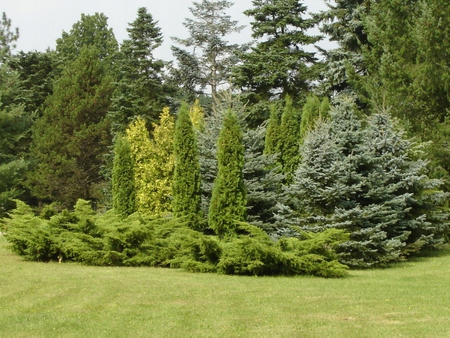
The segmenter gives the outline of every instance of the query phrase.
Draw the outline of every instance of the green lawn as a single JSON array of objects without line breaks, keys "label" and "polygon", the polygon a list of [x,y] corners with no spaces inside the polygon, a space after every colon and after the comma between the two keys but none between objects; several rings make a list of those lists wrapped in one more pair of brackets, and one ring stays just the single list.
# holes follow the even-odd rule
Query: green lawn
[{"label": "green lawn", "polygon": [[423,258],[385,270],[353,271],[345,279],[325,279],[305,277],[240,277],[190,273],[178,270],[147,268],[91,267],[75,264],[42,263],[26,262],[6,249],[7,243],[4,237],[0,237],[0,337],[56,337],[66,336],[81,337],[194,336],[274,336],[321,337],[325,336],[358,337],[450,337],[450,249],[437,257]]}]

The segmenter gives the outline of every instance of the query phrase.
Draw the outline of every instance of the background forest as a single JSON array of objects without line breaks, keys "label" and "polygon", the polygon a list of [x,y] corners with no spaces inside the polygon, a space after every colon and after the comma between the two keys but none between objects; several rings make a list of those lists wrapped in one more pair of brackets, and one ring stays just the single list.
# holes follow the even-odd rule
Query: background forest
[{"label": "background forest", "polygon": [[[194,271],[215,271],[233,274],[311,274],[333,278],[344,275],[348,267],[386,266],[427,249],[437,248],[449,241],[450,105],[450,11],[444,0],[353,0],[328,2],[328,10],[310,15],[301,0],[254,0],[245,14],[250,18],[253,40],[243,45],[229,44],[227,37],[243,28],[227,14],[232,2],[205,0],[193,3],[184,25],[189,38],[173,38],[173,61],[155,59],[154,52],[163,42],[162,32],[146,8],[139,8],[135,20],[129,24],[127,40],[117,42],[104,14],[85,15],[57,40],[55,50],[24,52],[14,50],[20,32],[3,12],[0,28],[0,219],[14,251],[32,260],[72,260],[97,265],[138,265],[182,267]],[[337,44],[335,49],[310,51],[310,47],[326,37]],[[321,35],[309,34],[314,26],[320,29]]]}]

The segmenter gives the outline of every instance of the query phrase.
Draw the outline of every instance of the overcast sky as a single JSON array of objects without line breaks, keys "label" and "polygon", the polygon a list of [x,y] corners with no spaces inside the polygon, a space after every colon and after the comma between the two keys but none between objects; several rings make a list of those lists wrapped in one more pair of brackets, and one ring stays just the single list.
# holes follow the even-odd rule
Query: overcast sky
[{"label": "overcast sky", "polygon": [[[145,7],[161,28],[165,44],[155,51],[155,56],[169,61],[172,57],[170,47],[173,43],[171,37],[185,38],[188,34],[184,28],[183,24],[185,17],[192,17],[189,8],[193,2],[189,0],[0,0],[0,12],[5,12],[8,18],[12,20],[13,27],[18,27],[20,31],[20,37],[17,43],[17,50],[30,51],[34,50],[44,51],[48,48],[54,49],[56,45],[56,39],[61,37],[63,31],[69,32],[73,24],[80,20],[82,13],[86,14],[103,13],[108,17],[108,25],[113,29],[116,39],[120,43],[127,38],[126,28],[136,19],[138,8]],[[239,35],[229,38],[236,43],[242,43],[251,41],[249,19],[241,12],[252,7],[252,0],[236,0],[229,12],[233,19],[246,27]],[[304,0],[309,12],[316,12],[326,8],[325,0]]]}]

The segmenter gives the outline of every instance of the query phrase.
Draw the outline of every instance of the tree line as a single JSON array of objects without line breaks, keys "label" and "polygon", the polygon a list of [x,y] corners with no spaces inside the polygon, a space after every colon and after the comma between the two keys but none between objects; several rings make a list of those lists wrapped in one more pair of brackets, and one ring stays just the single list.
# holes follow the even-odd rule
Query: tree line
[{"label": "tree line", "polygon": [[[243,13],[250,17],[253,41],[241,46],[229,44],[226,36],[243,28],[228,15],[232,2],[203,0],[191,6],[192,17],[183,22],[190,38],[174,40],[172,63],[154,58],[153,52],[163,41],[162,32],[146,8],[141,8],[127,30],[129,38],[118,44],[104,14],[85,15],[56,41],[56,50],[14,53],[14,43],[20,36],[4,12],[0,27],[0,127],[2,131],[0,154],[0,212],[16,251],[36,260],[37,235],[22,222],[32,214],[14,209],[20,199],[40,213],[40,228],[55,245],[46,258],[83,259],[94,264],[113,264],[111,252],[119,253],[121,265],[150,254],[157,233],[171,223],[170,239],[160,245],[166,249],[179,240],[181,252],[190,247],[189,255],[174,254],[151,264],[169,265],[176,261],[178,266],[246,273],[311,273],[321,275],[341,275],[344,266],[363,267],[386,265],[448,241],[449,227],[448,196],[450,163],[448,115],[449,103],[448,10],[441,0],[417,0],[399,4],[396,0],[335,1],[326,11],[309,15],[303,1],[252,1],[252,7]],[[121,250],[110,243],[118,230],[103,227],[103,223],[71,210],[81,200],[89,200],[99,214],[115,213],[115,222],[137,224],[121,233]],[[314,26],[338,45],[336,49],[310,52],[305,49],[324,37],[308,34]],[[68,217],[78,240],[68,239],[61,217]],[[103,259],[93,259],[96,236],[103,239]],[[138,230],[143,234],[137,244],[124,234]],[[310,251],[298,248],[315,239],[321,244]],[[303,265],[323,262],[322,270],[305,269]],[[133,220],[136,214],[154,217],[161,221]],[[87,218],[94,227],[85,229]],[[136,251],[127,256],[126,246]],[[80,233],[93,238],[80,240]],[[298,260],[313,256],[308,263]]]}]

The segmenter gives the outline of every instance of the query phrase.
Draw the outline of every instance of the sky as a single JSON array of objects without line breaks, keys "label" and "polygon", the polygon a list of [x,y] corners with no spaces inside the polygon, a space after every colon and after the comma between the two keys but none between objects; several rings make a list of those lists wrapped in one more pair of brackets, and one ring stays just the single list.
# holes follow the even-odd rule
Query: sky
[{"label": "sky", "polygon": [[[12,27],[19,27],[20,37],[17,43],[17,51],[44,51],[48,48],[54,49],[56,45],[56,39],[60,38],[63,31],[70,32],[72,25],[80,20],[82,14],[104,13],[108,18],[108,26],[113,29],[116,39],[120,43],[127,38],[127,28],[137,17],[137,10],[141,7],[146,7],[148,11],[161,29],[164,39],[163,45],[154,52],[155,57],[170,61],[172,57],[170,46],[175,44],[170,37],[187,38],[188,33],[182,24],[187,17],[193,18],[188,8],[192,6],[192,0],[0,0],[0,13],[5,12],[7,16],[12,22]],[[228,13],[242,25],[246,26],[240,33],[230,36],[229,41],[235,43],[243,43],[251,41],[251,31],[249,23],[250,19],[243,14],[244,10],[252,8],[252,0],[235,0]],[[305,4],[308,8],[308,12],[317,12],[326,8],[325,0],[304,0]]]}]

